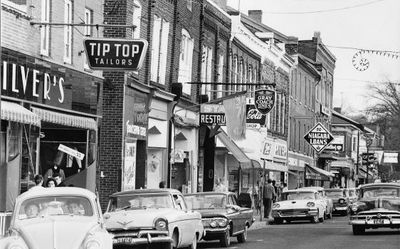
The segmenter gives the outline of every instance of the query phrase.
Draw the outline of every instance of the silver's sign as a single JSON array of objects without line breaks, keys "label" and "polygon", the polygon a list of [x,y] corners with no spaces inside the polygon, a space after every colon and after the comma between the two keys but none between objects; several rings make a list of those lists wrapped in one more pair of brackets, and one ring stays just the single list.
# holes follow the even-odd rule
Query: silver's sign
[{"label": "silver's sign", "polygon": [[271,111],[275,104],[276,95],[276,91],[275,90],[267,89],[259,89],[255,91],[255,97],[254,103],[256,108],[261,114],[265,115],[269,113]]}]

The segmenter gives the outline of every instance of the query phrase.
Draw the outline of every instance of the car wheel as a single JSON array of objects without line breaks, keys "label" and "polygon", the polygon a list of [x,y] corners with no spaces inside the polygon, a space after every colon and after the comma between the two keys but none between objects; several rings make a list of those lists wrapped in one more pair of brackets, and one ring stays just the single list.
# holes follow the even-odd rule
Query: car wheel
[{"label": "car wheel", "polygon": [[197,249],[197,238],[196,234],[194,235],[191,245],[187,248],[192,249]]},{"label": "car wheel", "polygon": [[220,245],[223,247],[229,247],[231,241],[230,240],[230,236],[229,229],[228,229],[223,236],[223,237],[220,238]]},{"label": "car wheel", "polygon": [[312,223],[318,223],[319,221],[319,213],[318,211],[317,215],[313,216],[311,220]]},{"label": "car wheel", "polygon": [[172,236],[172,248],[175,248],[173,249],[177,248],[178,244],[178,232],[176,231],[175,230]]},{"label": "car wheel", "polygon": [[243,233],[239,234],[237,237],[237,239],[239,243],[243,243],[246,242],[248,233],[248,229],[247,225],[245,225]]},{"label": "car wheel", "polygon": [[365,228],[364,226],[354,225],[352,226],[353,234],[356,235],[361,235],[365,233]]},{"label": "car wheel", "polygon": [[282,224],[283,220],[279,218],[274,218],[274,223],[277,224]]}]

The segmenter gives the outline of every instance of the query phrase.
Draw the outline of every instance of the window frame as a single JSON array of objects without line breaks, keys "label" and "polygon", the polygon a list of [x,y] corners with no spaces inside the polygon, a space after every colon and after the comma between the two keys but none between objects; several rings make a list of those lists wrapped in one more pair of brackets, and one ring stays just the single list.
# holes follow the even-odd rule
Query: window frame
[{"label": "window frame", "polygon": [[[50,48],[50,25],[45,25],[41,27],[40,32],[40,54],[44,56],[49,56]],[[51,4],[51,0],[42,0],[41,3],[41,21],[47,23],[45,22],[50,23]]]},{"label": "window frame", "polygon": [[[72,42],[73,36],[72,32],[73,32],[72,26],[66,25],[64,27],[64,63],[71,64],[72,64]],[[72,23],[73,19],[72,14],[73,16],[73,4],[71,0],[64,0],[64,23]]]}]

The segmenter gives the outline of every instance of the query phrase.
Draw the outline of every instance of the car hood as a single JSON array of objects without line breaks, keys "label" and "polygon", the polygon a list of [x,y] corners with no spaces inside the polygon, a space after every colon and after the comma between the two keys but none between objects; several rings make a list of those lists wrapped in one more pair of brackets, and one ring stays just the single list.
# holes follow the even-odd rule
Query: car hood
[{"label": "car hood", "polygon": [[314,202],[315,204],[315,200],[309,199],[305,200],[290,200],[277,202],[276,204],[279,204],[280,207],[277,209],[288,209],[302,207],[306,207],[307,203],[310,202]]},{"label": "car hood", "polygon": [[97,220],[74,217],[50,217],[48,218],[40,218],[32,219],[28,221],[20,222],[20,224],[16,224],[15,228],[22,237],[30,249],[56,248],[59,249],[78,249],[81,245],[86,237],[87,233],[98,226]]},{"label": "car hood", "polygon": [[380,211],[385,210],[400,211],[400,198],[363,198],[365,199],[360,199],[354,204],[358,206],[358,210],[361,211],[370,211],[377,210],[379,209]]},{"label": "car hood", "polygon": [[[156,218],[166,218],[170,222],[172,221],[167,217],[171,217],[178,210],[171,208],[162,208],[158,209],[152,209],[130,210],[124,210],[113,212],[108,213],[105,217],[105,225],[108,230],[114,230],[123,229],[125,230],[139,228],[150,228],[154,227],[154,223]],[[107,218],[108,214],[110,216]]]},{"label": "car hood", "polygon": [[226,217],[228,214],[227,209],[222,209],[223,208],[219,209],[204,209],[194,210],[200,213],[203,219],[204,218],[221,217]]}]

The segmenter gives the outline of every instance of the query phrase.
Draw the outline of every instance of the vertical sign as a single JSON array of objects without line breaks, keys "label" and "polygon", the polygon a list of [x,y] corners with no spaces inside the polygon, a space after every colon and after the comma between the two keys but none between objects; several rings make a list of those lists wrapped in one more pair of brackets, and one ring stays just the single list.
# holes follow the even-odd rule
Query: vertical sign
[{"label": "vertical sign", "polygon": [[126,142],[125,145],[125,158],[124,162],[123,181],[122,191],[128,190],[135,189],[136,168],[136,151],[137,145],[136,141],[132,141],[134,142]]}]

